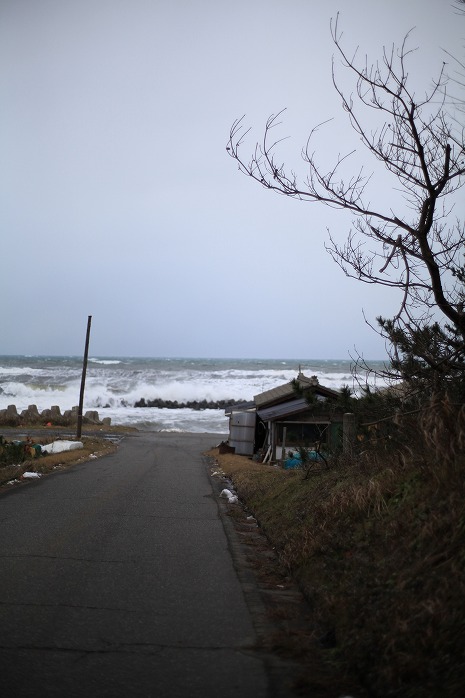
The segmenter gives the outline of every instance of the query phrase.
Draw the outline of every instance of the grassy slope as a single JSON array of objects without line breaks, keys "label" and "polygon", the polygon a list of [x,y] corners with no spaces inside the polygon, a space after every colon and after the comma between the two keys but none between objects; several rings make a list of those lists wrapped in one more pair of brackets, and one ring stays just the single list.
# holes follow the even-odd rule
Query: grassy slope
[{"label": "grassy slope", "polygon": [[297,580],[309,601],[319,627],[326,628],[330,642],[324,658],[338,672],[347,673],[360,687],[360,696],[462,696],[465,685],[465,506],[462,470],[455,467],[437,472],[418,463],[408,465],[386,461],[340,463],[338,467],[303,478],[302,473],[254,463],[245,457],[215,454],[219,466],[233,481],[241,499],[254,514],[286,567]]}]

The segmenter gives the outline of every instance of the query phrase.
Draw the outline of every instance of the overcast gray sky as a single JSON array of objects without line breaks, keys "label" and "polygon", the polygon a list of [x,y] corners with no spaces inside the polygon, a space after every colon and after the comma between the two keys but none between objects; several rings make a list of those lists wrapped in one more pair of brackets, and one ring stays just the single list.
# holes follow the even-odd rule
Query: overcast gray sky
[{"label": "overcast gray sky", "polygon": [[[465,18],[454,11],[453,0],[325,0],[169,0],[0,0],[0,141],[1,309],[0,354],[82,354],[88,314],[92,316],[91,355],[297,358],[348,358],[355,347],[368,358],[384,358],[384,344],[363,320],[393,314],[397,303],[390,290],[372,288],[346,278],[323,249],[328,226],[337,237],[348,231],[350,220],[340,213],[273,195],[239,173],[225,149],[231,123],[244,114],[252,129],[250,153],[268,116],[286,107],[280,135],[290,137],[283,145],[283,160],[298,169],[301,149],[312,126],[333,116],[338,118],[321,133],[317,146],[321,153],[344,151],[352,137],[331,82],[332,41],[328,22],[340,10],[345,45],[378,59],[384,45],[398,44],[413,26],[411,46],[418,47],[411,69],[420,93],[429,87],[448,51],[463,57]],[[380,203],[390,206],[392,181],[380,179]]]}]

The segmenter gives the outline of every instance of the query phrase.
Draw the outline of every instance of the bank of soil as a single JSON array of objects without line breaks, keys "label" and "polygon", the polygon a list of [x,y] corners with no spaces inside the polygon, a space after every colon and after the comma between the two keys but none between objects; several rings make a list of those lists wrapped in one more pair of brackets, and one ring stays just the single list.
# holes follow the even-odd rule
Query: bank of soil
[{"label": "bank of soil", "polygon": [[290,579],[305,596],[307,612],[296,606],[301,628],[292,621],[291,607],[277,607],[276,613],[284,618],[278,641],[270,637],[271,649],[300,661],[301,671],[292,689],[313,698],[337,698],[346,694],[359,698],[436,698],[462,696],[465,683],[465,605],[465,488],[462,468],[447,467],[443,460],[432,464],[396,462],[392,459],[361,459],[322,469],[307,477],[301,472],[253,462],[244,456],[221,454],[215,449],[209,453],[216,471],[239,497],[239,504],[229,505],[230,516],[237,520],[239,535],[248,538],[247,525],[253,515],[270,550],[275,552],[279,568],[268,569],[273,559],[261,554],[259,545],[252,539],[249,543],[251,567],[255,565],[272,587],[285,589]]},{"label": "bank of soil", "polygon": [[[210,471],[215,492],[219,499],[237,573],[242,583],[248,605],[251,611],[258,638],[258,648],[268,659],[268,668],[271,674],[276,698],[295,696],[310,696],[314,698],[339,698],[343,696],[363,698],[367,695],[356,678],[350,675],[335,657],[331,626],[323,621],[290,572],[289,568],[280,560],[279,550],[273,545],[273,531],[265,532],[249,507],[244,490],[236,489],[237,471],[246,472],[246,477],[261,467],[253,464],[249,458],[228,454],[219,454],[218,449],[213,449],[206,454],[210,460]],[[227,498],[221,498],[221,491],[225,488],[238,493],[240,498],[238,504],[230,504]],[[261,466],[272,474],[276,469],[271,466]]]}]

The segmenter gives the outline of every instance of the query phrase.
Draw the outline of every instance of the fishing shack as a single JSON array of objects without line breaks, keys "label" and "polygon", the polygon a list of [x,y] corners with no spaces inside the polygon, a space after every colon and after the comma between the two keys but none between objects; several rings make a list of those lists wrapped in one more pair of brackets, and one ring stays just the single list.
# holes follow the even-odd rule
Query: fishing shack
[{"label": "fishing shack", "polygon": [[260,451],[263,455],[264,463],[284,459],[288,450],[301,446],[313,447],[317,442],[325,451],[334,448],[341,440],[343,415],[337,409],[335,404],[339,396],[338,392],[320,384],[316,376],[307,377],[300,371],[296,379],[292,381],[254,396],[253,402],[238,406],[226,411],[230,423],[229,443],[236,453],[243,455],[252,455]]}]

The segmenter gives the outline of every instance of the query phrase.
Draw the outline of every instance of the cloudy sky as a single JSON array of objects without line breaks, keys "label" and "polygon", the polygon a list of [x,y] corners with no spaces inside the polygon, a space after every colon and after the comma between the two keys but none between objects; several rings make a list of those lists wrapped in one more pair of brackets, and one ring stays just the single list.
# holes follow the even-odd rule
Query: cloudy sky
[{"label": "cloudy sky", "polygon": [[[0,354],[82,354],[88,315],[92,315],[91,355],[297,358],[349,358],[355,347],[367,358],[384,358],[384,344],[363,320],[394,313],[397,300],[389,290],[369,287],[346,278],[324,250],[327,227],[341,240],[351,224],[344,214],[277,196],[240,174],[225,149],[231,123],[244,114],[252,130],[247,147],[251,153],[268,116],[286,107],[280,134],[291,137],[282,144],[283,161],[298,170],[302,145],[313,125],[336,116],[316,142],[320,153],[345,151],[352,137],[331,82],[332,46],[329,23],[339,10],[345,45],[377,60],[384,45],[398,44],[412,27],[413,77],[420,93],[430,85],[448,51],[463,57],[465,18],[454,11],[453,0],[325,0],[169,0],[0,0],[0,143],[1,309]],[[378,191],[382,205],[390,207],[393,183],[380,177]]]}]

